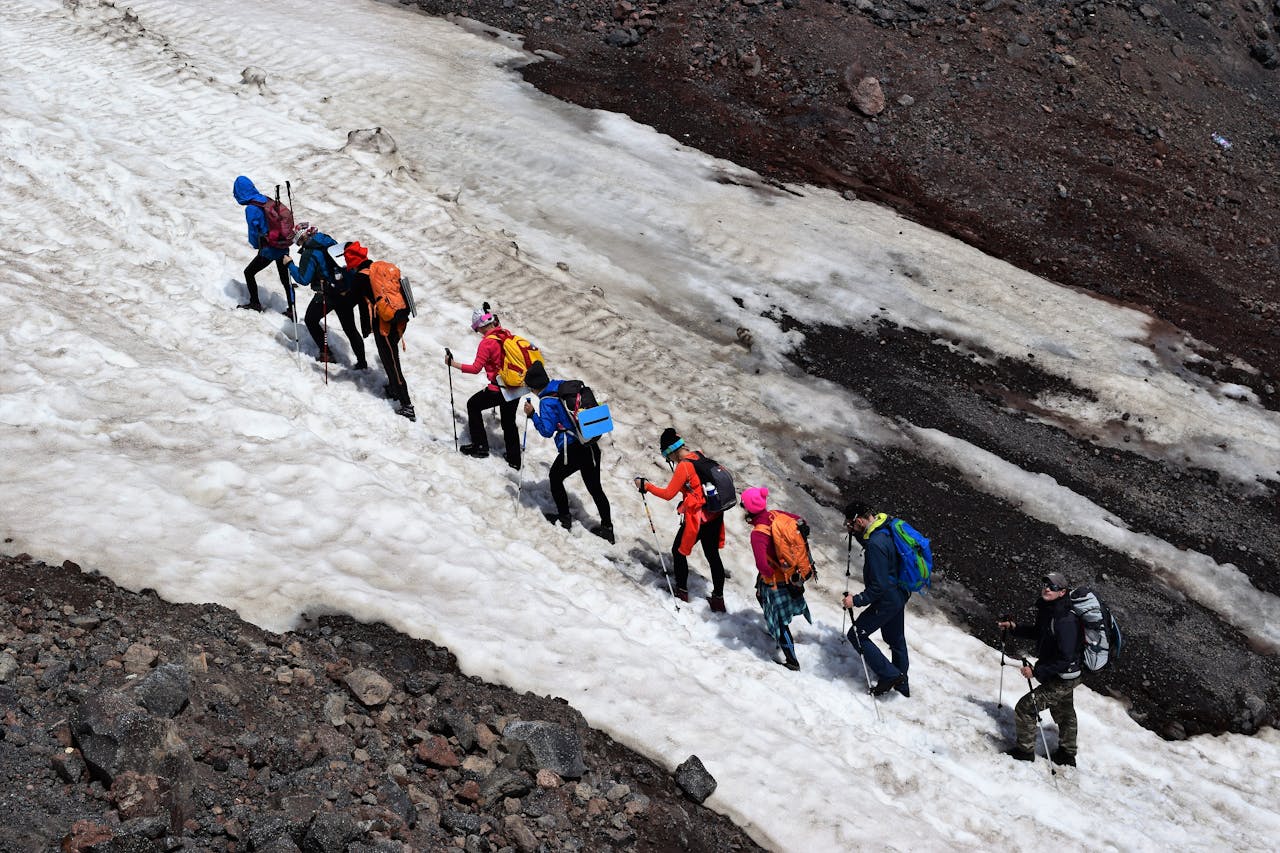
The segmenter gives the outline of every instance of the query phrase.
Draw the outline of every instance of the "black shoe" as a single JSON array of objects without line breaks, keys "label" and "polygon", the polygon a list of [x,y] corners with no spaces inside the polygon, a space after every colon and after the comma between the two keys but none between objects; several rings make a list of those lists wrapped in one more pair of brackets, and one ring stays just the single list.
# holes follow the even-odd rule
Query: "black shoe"
[{"label": "black shoe", "polygon": [[416,421],[416,416],[413,405],[402,405],[395,410],[396,414],[406,418],[412,422]]},{"label": "black shoe", "polygon": [[1066,752],[1060,747],[1050,755],[1050,759],[1054,764],[1066,766],[1076,766],[1076,759],[1075,754]]},{"label": "black shoe", "polygon": [[362,360],[355,363],[352,367],[353,370],[367,370],[368,366],[366,362]]},{"label": "black shoe", "polygon": [[509,458],[506,460],[509,467],[516,470],[519,470],[521,466],[521,463],[519,459],[513,460]]},{"label": "black shoe", "polygon": [[1034,751],[1023,750],[1019,748],[1015,748],[1004,753],[1011,758],[1018,761],[1029,762],[1033,762],[1035,758]]},{"label": "black shoe", "polygon": [[558,524],[567,530],[571,529],[571,517],[567,515],[562,516],[555,513],[544,513],[544,517],[552,524]]},{"label": "black shoe", "polygon": [[789,650],[784,648],[782,651],[785,657],[783,664],[788,670],[795,671],[800,671],[800,665],[794,653]]},{"label": "black shoe", "polygon": [[592,534],[604,539],[611,544],[615,544],[615,537],[613,527],[607,524],[603,524],[589,529]]},{"label": "black shoe", "polygon": [[292,307],[291,307],[279,312],[284,316],[288,318],[291,322],[296,322],[296,316]]},{"label": "black shoe", "polygon": [[880,696],[896,688],[900,685],[906,682],[906,676],[900,675],[893,678],[880,680],[870,691],[873,696]]},{"label": "black shoe", "polygon": [[328,350],[327,348],[323,348],[316,356],[316,361],[320,363],[337,363],[337,361]]},{"label": "black shoe", "polygon": [[713,595],[707,597],[710,611],[719,613],[723,613],[727,612],[723,597]]},{"label": "black shoe", "polygon": [[260,302],[255,301],[251,301],[244,304],[239,304],[237,307],[241,309],[245,309],[258,312],[262,312],[264,309]]},{"label": "black shoe", "polygon": [[476,458],[487,458],[489,455],[489,448],[484,446],[479,446],[475,444],[464,444],[459,449],[464,454]]},{"label": "black shoe", "polygon": [[688,594],[686,589],[682,588],[676,588],[674,594],[677,599],[684,602],[688,602]]},{"label": "black shoe", "polygon": [[893,689],[904,697],[910,697],[909,683],[905,677],[900,684],[896,685]]}]

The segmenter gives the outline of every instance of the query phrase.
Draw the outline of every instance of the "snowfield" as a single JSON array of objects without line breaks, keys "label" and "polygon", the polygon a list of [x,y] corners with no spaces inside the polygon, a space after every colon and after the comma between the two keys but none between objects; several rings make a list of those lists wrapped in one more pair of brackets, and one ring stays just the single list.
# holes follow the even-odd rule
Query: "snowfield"
[{"label": "snowfield", "polygon": [[[1150,317],[1038,279],[877,208],[804,187],[789,193],[619,116],[564,105],[534,91],[510,69],[531,59],[512,38],[368,0],[163,2],[0,0],[0,210],[5,232],[0,283],[0,468],[7,549],[76,559],[130,588],[153,587],[171,601],[220,602],[267,629],[287,630],[304,614],[340,611],[449,646],[466,672],[519,689],[562,696],[614,737],[671,768],[695,752],[720,783],[709,803],[776,850],[941,849],[1271,850],[1280,828],[1273,793],[1280,779],[1277,732],[1165,742],[1130,719],[1117,701],[1080,691],[1080,767],[1058,775],[1005,758],[1019,686],[1011,669],[998,709],[999,655],[917,600],[908,609],[913,698],[885,700],[878,723],[837,607],[846,555],[838,517],[799,488],[809,447],[845,447],[852,466],[862,445],[925,444],[994,494],[1019,493],[1036,517],[1163,565],[1183,591],[1275,648],[1280,644],[1280,603],[1229,566],[1133,532],[1082,497],[952,437],[884,419],[845,391],[802,375],[785,358],[797,338],[761,314],[776,306],[802,321],[856,325],[881,317],[1013,357],[1042,352],[1038,365],[1096,393],[1098,403],[1063,415],[1101,425],[1122,410],[1143,415],[1152,452],[1186,457],[1245,482],[1280,478],[1280,423],[1246,396],[1168,366],[1159,353],[1191,342],[1155,340]],[[801,673],[774,666],[755,599],[746,525],[729,516],[727,616],[710,614],[701,600],[673,609],[632,477],[665,478],[656,438],[668,424],[735,470],[739,487],[768,484],[773,504],[813,520],[823,581],[808,595],[816,625],[794,622]],[[500,455],[480,462],[455,453],[443,347],[469,362],[477,341],[467,322],[482,299],[544,349],[552,377],[583,378],[611,404],[618,429],[605,444],[604,478],[619,535],[616,545],[544,522],[551,443],[530,435],[522,494]],[[288,179],[296,214],[342,242],[357,239],[413,279],[419,307],[401,354],[419,421],[394,417],[370,344],[368,373],[336,365],[327,385],[305,330],[298,354],[273,269],[257,276],[268,313],[237,312],[249,250],[231,184],[242,173],[266,191]],[[676,529],[673,508],[651,501],[664,551]],[[584,488],[569,481],[579,520],[595,521]],[[453,373],[458,411],[480,381]],[[811,484],[825,502],[840,503],[828,485]],[[338,359],[352,361],[336,327]]]}]

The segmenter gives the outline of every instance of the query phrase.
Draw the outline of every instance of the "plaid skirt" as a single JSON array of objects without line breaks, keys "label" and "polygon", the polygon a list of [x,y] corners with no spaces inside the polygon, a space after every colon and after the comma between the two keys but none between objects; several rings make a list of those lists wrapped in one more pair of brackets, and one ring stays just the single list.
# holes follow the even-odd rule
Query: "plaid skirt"
[{"label": "plaid skirt", "polygon": [[793,595],[784,584],[776,588],[766,585],[758,576],[756,585],[757,597],[761,604],[768,633],[776,640],[780,638],[783,627],[787,626],[794,617],[802,615],[811,625],[813,621],[803,594]]}]

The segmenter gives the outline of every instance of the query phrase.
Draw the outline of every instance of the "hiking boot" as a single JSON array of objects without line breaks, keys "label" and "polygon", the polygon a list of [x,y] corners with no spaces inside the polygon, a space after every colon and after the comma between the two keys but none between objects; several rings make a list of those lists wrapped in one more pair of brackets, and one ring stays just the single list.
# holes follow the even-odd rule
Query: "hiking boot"
[{"label": "hiking boot", "polygon": [[286,317],[292,322],[296,322],[296,316],[292,306],[279,312]]},{"label": "hiking boot", "polygon": [[552,524],[558,524],[567,530],[571,529],[572,521],[570,515],[561,515],[554,513],[544,513],[544,517]]},{"label": "hiking boot", "polygon": [[489,450],[487,446],[482,446],[474,444],[464,444],[459,449],[464,454],[476,458],[487,458],[489,455]]},{"label": "hiking boot", "polygon": [[723,613],[727,612],[723,597],[714,595],[708,597],[709,609],[713,612]]},{"label": "hiking boot", "polygon": [[1016,748],[1006,751],[1004,754],[1017,761],[1029,762],[1033,762],[1035,758],[1034,751]]},{"label": "hiking boot", "polygon": [[893,678],[881,679],[870,691],[873,696],[880,696],[888,692],[897,688],[906,682],[906,676],[900,675]]},{"label": "hiking boot", "polygon": [[615,544],[615,537],[612,525],[608,524],[602,524],[590,529],[590,532],[594,535],[604,539],[611,544]]},{"label": "hiking boot", "polygon": [[910,693],[908,680],[904,677],[901,683],[897,685],[893,688],[894,690],[905,697],[910,697]]},{"label": "hiking boot", "polygon": [[687,590],[683,588],[676,588],[674,594],[677,599],[684,602],[689,602],[688,594]]},{"label": "hiking boot", "polygon": [[413,405],[409,404],[398,407],[395,411],[396,414],[406,418],[412,422],[416,421],[416,416]]},{"label": "hiking boot", "polygon": [[1059,747],[1050,755],[1050,759],[1054,764],[1066,766],[1076,766],[1076,758],[1074,753],[1068,753]]},{"label": "hiking boot", "polygon": [[240,309],[245,309],[258,312],[262,312],[264,308],[260,302],[256,301],[251,301],[244,304],[240,304],[236,307]]},{"label": "hiking boot", "polygon": [[337,363],[337,361],[325,347],[316,355],[316,361],[320,363]]},{"label": "hiking boot", "polygon": [[521,460],[517,458],[518,459],[512,459],[508,457],[506,460],[508,465],[512,469],[519,470],[521,466]]},{"label": "hiking boot", "polygon": [[368,370],[368,365],[364,360],[360,360],[355,363],[352,367],[353,370]]},{"label": "hiking boot", "polygon": [[800,671],[800,665],[793,651],[792,651],[783,647],[782,652],[785,658],[783,664],[788,670],[795,671]]}]

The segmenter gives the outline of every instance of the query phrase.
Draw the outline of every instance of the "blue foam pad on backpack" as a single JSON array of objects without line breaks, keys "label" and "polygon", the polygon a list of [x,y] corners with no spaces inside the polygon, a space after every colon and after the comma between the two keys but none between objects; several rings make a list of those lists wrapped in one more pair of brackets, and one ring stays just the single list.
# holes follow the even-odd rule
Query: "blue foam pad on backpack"
[{"label": "blue foam pad on backpack", "polygon": [[579,411],[577,415],[579,429],[584,440],[590,440],[598,437],[613,430],[614,426],[607,403],[590,408]]}]

